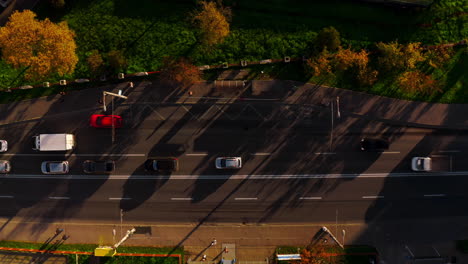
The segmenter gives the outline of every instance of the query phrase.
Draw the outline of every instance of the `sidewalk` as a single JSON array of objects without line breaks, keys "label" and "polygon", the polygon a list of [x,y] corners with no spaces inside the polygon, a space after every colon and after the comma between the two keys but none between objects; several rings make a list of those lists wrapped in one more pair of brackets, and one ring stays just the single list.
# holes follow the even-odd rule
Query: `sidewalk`
[{"label": "sidewalk", "polygon": [[103,106],[97,102],[102,96],[102,91],[111,91],[116,92],[121,88],[129,97],[124,103],[149,102],[153,103],[162,102],[170,102],[175,103],[197,98],[223,99],[231,102],[236,100],[269,100],[291,104],[310,105],[329,112],[331,101],[335,106],[339,96],[339,109],[342,117],[348,116],[355,117],[371,121],[380,121],[398,125],[425,128],[468,129],[468,120],[464,117],[468,110],[468,105],[460,104],[439,104],[401,100],[383,97],[341,89],[289,81],[272,80],[274,81],[252,81],[244,88],[215,88],[213,84],[203,82],[190,87],[191,97],[187,91],[169,91],[160,88],[156,82],[146,82],[135,83],[135,88],[129,88],[126,82],[118,84],[78,91],[72,91],[64,96],[56,95],[0,105],[0,127],[7,124],[39,119],[45,117],[79,111],[100,111]]}]

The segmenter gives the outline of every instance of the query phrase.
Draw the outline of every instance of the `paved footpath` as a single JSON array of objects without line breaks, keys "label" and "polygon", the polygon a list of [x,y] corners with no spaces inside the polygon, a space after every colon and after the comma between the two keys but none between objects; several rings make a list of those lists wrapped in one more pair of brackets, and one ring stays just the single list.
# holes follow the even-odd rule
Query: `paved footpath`
[{"label": "paved footpath", "polygon": [[[464,113],[468,113],[468,105],[456,104],[451,105],[414,102],[381,97],[345,90],[289,81],[253,81],[244,87],[232,88],[215,86],[211,83],[200,83],[184,91],[171,90],[163,87],[154,82],[135,82],[135,88],[128,87],[128,82],[96,88],[70,92],[63,96],[57,95],[0,105],[0,127],[6,127],[16,124],[65,114],[77,111],[101,112],[99,101],[103,91],[116,91],[120,89],[129,97],[124,103],[149,102],[182,102],[190,99],[211,97],[217,100],[269,100],[295,104],[309,105],[330,111],[332,102],[336,103],[339,96],[339,109],[341,116],[351,116],[409,126],[456,129],[468,129],[468,123]],[[190,253],[190,258],[199,260],[205,253],[209,260],[220,256],[223,244],[236,243],[236,255],[238,259],[261,261],[271,254],[277,245],[302,245],[308,243],[323,224],[332,231],[336,230],[341,238],[341,230],[346,230],[345,244],[363,244],[376,245],[383,256],[384,263],[403,263],[409,253],[403,249],[407,241],[427,241],[446,249],[444,255],[458,255],[459,263],[463,263],[460,254],[454,251],[453,239],[468,238],[468,225],[460,226],[461,219],[438,220],[432,223],[430,219],[425,222],[418,221],[413,224],[419,227],[426,224],[428,230],[434,231],[434,226],[439,226],[441,231],[436,240],[426,234],[412,233],[410,226],[406,229],[393,222],[386,225],[375,225],[368,223],[340,223],[339,227],[331,223],[324,223],[297,225],[291,224],[277,225],[207,224],[199,226],[195,224],[175,225],[164,223],[149,223],[151,235],[137,234],[128,241],[127,245],[164,246],[184,245]],[[61,223],[40,223],[16,221],[16,219],[3,219],[0,223],[0,239],[44,242],[54,233],[56,228],[63,228],[70,237],[66,243],[99,243],[109,245],[115,241],[112,232],[117,223],[95,224],[65,222]],[[210,242],[215,238],[218,242],[215,246],[209,247]],[[117,239],[120,235],[120,226],[117,226]],[[129,222],[123,229],[132,227]],[[335,103],[334,111],[338,110]]]}]

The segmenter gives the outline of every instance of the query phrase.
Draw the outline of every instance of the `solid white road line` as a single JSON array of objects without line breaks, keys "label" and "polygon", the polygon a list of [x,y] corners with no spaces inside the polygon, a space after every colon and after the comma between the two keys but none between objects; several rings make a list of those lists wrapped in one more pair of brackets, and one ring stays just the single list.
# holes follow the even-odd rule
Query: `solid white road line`
[{"label": "solid white road line", "polygon": [[362,196],[363,199],[379,199],[384,198],[384,196]]},{"label": "solid white road line", "polygon": [[255,198],[235,198],[235,200],[257,200],[256,196]]},{"label": "solid white road line", "polygon": [[130,200],[133,198],[125,197],[120,197],[116,198],[110,197],[109,200]]},{"label": "solid white road line", "polygon": [[206,156],[209,154],[207,153],[188,153],[184,155],[188,156]]},{"label": "solid white road line", "polygon": [[179,198],[175,197],[177,198],[171,198],[171,200],[180,201],[193,200],[193,198]]},{"label": "solid white road line", "polygon": [[462,151],[459,150],[442,150],[437,152],[444,153],[458,153]]},{"label": "solid white road line", "polygon": [[14,198],[14,196],[5,195],[1,195],[0,198]]},{"label": "solid white road line", "polygon": [[452,172],[430,172],[432,173],[418,172],[388,173],[373,173],[325,174],[285,174],[281,175],[269,174],[251,175],[247,174],[225,175],[219,175],[215,174],[211,175],[141,175],[129,174],[107,175],[91,175],[79,174],[57,175],[29,174],[7,174],[9,175],[0,174],[0,179],[49,179],[72,180],[100,180],[104,179],[111,180],[127,180],[130,178],[133,180],[153,180],[157,179],[164,180],[273,180],[296,179],[346,179],[369,178],[400,178],[417,177],[422,179],[426,177],[451,177],[468,176],[468,171],[454,171]]},{"label": "solid white road line", "polygon": [[273,154],[271,153],[251,153],[251,155],[263,156],[267,156]]},{"label": "solid white road line", "polygon": [[298,199],[303,200],[320,200],[323,198],[321,197],[301,197]]},{"label": "solid white road line", "polygon": [[69,197],[48,197],[49,199],[62,200],[67,200],[71,198]]},{"label": "solid white road line", "polygon": [[106,153],[100,154],[69,154],[65,153],[61,154],[17,154],[8,153],[4,154],[0,154],[0,155],[11,156],[23,156],[27,157],[32,156],[30,157],[41,156],[64,156],[71,157],[75,156],[77,157],[84,156],[82,157],[90,156],[97,157],[106,156],[110,156],[129,157],[143,157],[147,155],[145,154],[104,154]]},{"label": "solid white road line", "polygon": [[450,157],[447,155],[430,155],[430,157]]},{"label": "solid white road line", "polygon": [[425,194],[424,197],[443,197],[446,195],[444,194]]}]

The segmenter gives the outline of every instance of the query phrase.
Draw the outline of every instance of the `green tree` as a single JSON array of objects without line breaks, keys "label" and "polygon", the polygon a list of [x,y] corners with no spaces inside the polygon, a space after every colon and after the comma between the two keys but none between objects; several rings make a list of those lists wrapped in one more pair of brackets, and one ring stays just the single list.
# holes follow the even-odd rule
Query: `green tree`
[{"label": "green tree", "polygon": [[315,41],[315,45],[318,51],[320,52],[325,48],[326,48],[330,51],[335,51],[339,48],[341,44],[340,35],[338,31],[333,27],[326,27],[321,30],[318,34]]},{"label": "green tree", "polygon": [[422,49],[420,43],[410,43],[406,45],[402,45],[395,41],[390,43],[384,43],[380,42],[376,44],[378,52],[378,57],[377,61],[379,66],[382,72],[394,72],[394,73],[412,69],[416,68],[415,67],[418,62],[424,61],[424,57],[422,54]]},{"label": "green tree", "polygon": [[116,72],[125,70],[128,65],[127,60],[121,50],[113,50],[109,52],[108,52],[107,56],[110,67]]}]

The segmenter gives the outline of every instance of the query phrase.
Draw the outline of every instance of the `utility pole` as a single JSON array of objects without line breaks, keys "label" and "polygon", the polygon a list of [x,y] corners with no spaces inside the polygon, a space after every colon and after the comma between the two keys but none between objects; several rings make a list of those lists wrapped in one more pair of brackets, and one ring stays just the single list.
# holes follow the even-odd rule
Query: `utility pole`
[{"label": "utility pole", "polygon": [[337,111],[337,117],[339,120],[341,116],[340,111],[339,96],[336,97]]},{"label": "utility pole", "polygon": [[334,122],[334,112],[333,101],[330,101],[331,111],[331,125],[330,138],[329,147],[331,153],[332,151],[333,138]]}]

